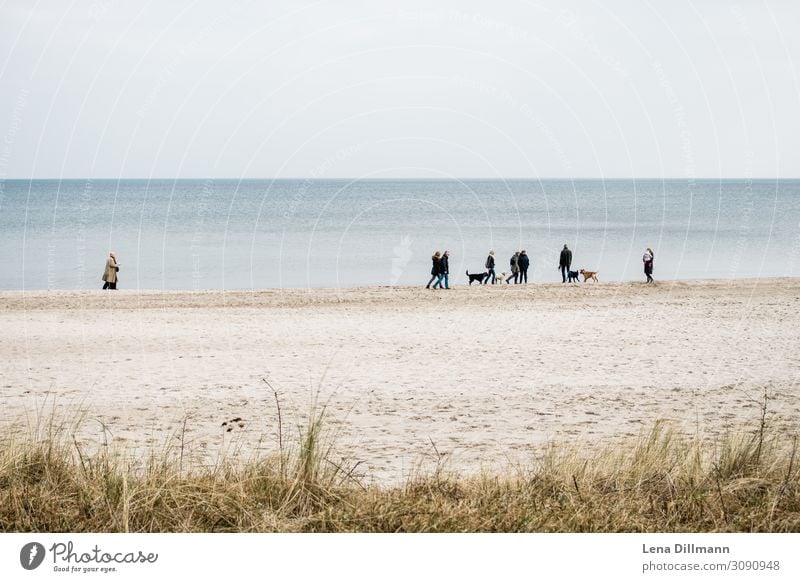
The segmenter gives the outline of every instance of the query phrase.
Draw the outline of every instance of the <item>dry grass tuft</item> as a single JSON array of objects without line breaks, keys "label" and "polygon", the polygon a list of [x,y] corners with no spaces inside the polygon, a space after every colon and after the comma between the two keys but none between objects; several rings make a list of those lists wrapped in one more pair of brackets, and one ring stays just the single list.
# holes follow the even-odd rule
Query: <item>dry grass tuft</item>
[{"label": "dry grass tuft", "polygon": [[168,449],[137,463],[105,447],[89,455],[72,439],[68,425],[52,423],[21,440],[9,436],[0,440],[0,531],[95,532],[618,532],[689,531],[800,532],[800,479],[796,461],[797,437],[771,433],[763,420],[753,433],[727,436],[716,443],[679,435],[660,423],[631,446],[586,453],[566,445],[550,445],[529,467],[510,469],[507,473],[466,476],[446,472],[441,466],[431,473],[411,477],[404,485],[391,487],[364,486],[353,476],[355,467],[336,460],[332,442],[324,431],[325,409],[313,415],[295,443],[287,446],[281,433],[278,452],[272,457],[233,464],[223,459],[212,466],[184,467],[185,451]]}]

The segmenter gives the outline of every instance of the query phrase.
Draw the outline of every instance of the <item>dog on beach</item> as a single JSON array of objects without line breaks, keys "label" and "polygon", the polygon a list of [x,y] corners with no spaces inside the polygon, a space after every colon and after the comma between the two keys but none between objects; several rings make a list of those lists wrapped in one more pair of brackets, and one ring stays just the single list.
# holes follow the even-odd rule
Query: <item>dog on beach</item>
[{"label": "dog on beach", "polygon": [[469,279],[469,284],[470,286],[473,282],[477,282],[478,284],[482,284],[483,282],[489,275],[487,272],[470,274],[467,269],[466,273]]},{"label": "dog on beach", "polygon": [[597,278],[597,273],[598,275],[599,271],[587,271],[583,269],[582,268],[579,272],[584,278],[584,282],[585,282],[591,279],[595,282],[599,282]]},{"label": "dog on beach", "polygon": [[498,274],[497,274],[495,282],[495,284],[501,284],[505,281],[507,283],[506,279],[512,274],[508,272],[502,272]]},{"label": "dog on beach", "polygon": [[570,283],[579,281],[579,272],[577,271],[568,271],[568,282]]}]

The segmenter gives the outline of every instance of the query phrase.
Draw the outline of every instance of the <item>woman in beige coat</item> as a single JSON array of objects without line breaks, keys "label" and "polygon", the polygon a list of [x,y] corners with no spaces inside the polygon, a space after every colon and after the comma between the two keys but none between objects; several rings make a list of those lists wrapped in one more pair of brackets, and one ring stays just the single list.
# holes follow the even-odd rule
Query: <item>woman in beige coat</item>
[{"label": "woman in beige coat", "polygon": [[119,265],[117,262],[115,252],[110,252],[109,256],[106,263],[104,274],[102,280],[104,281],[103,290],[109,289],[116,290],[117,286]]}]

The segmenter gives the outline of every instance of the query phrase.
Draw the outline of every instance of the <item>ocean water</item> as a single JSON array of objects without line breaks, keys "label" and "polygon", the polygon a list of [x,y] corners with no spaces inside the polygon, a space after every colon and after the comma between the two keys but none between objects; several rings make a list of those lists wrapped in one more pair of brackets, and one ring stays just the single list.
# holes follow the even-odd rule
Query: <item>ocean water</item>
[{"label": "ocean water", "polygon": [[0,183],[0,289],[99,289],[107,251],[116,250],[120,265],[120,289],[210,289],[422,285],[428,281],[432,251],[449,249],[453,284],[467,284],[466,271],[482,271],[487,252],[494,248],[500,272],[516,249],[526,249],[532,260],[530,282],[559,282],[558,255],[565,242],[573,251],[573,268],[597,269],[601,281],[643,280],[641,257],[646,246],[654,249],[656,280],[678,279],[800,276],[800,180],[541,180],[244,180],[7,180]]}]

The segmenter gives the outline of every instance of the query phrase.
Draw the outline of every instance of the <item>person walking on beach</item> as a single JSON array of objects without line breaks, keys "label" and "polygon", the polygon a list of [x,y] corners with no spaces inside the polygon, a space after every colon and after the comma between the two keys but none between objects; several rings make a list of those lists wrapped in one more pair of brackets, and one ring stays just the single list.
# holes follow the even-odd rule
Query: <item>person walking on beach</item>
[{"label": "person walking on beach", "polygon": [[432,257],[432,261],[431,278],[425,288],[431,288],[431,284],[436,280],[436,282],[433,286],[434,290],[437,285],[441,285],[441,281],[442,277],[441,272],[441,256],[439,251],[435,251],[434,255]]},{"label": "person walking on beach", "polygon": [[519,274],[519,279],[520,283],[527,284],[527,273],[530,263],[529,258],[525,250],[521,250],[518,258]]},{"label": "person walking on beach", "polygon": [[104,281],[103,290],[111,289],[116,291],[117,287],[119,265],[117,262],[115,252],[110,252],[106,262],[104,273],[102,279]]},{"label": "person walking on beach", "polygon": [[561,252],[559,262],[559,267],[561,271],[562,277],[562,283],[566,283],[567,281],[569,269],[570,269],[572,260],[572,251],[568,247],[566,243]]},{"label": "person walking on beach", "polygon": [[484,280],[484,284],[487,284],[491,275],[491,283],[495,285],[496,281],[495,264],[494,251],[490,250],[489,254],[486,260],[485,267],[487,270],[487,275]]},{"label": "person walking on beach", "polygon": [[648,284],[654,282],[652,275],[653,270],[654,254],[651,248],[648,247],[643,255],[644,273],[646,275]]},{"label": "person walking on beach", "polygon": [[519,265],[518,261],[520,253],[516,251],[510,260],[510,265],[511,273],[506,280],[507,285],[513,277],[515,284],[519,283],[518,282],[519,270]]},{"label": "person walking on beach", "polygon": [[[446,250],[443,255],[441,259],[441,273],[443,277],[444,281],[444,288],[449,290],[449,250]],[[441,281],[440,286],[441,288]]]}]

